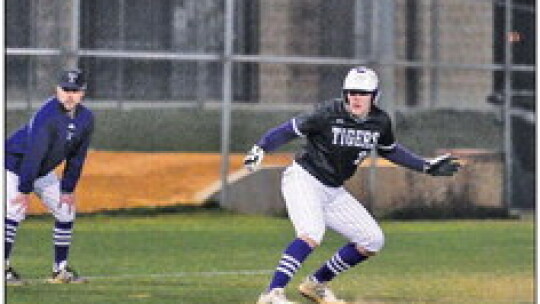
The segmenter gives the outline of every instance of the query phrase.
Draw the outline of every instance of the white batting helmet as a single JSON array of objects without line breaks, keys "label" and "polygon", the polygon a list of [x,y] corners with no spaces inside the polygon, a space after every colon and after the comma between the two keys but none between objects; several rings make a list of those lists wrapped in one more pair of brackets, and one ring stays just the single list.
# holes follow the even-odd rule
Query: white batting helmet
[{"label": "white batting helmet", "polygon": [[346,92],[350,90],[361,91],[369,92],[373,94],[373,101],[376,102],[378,98],[379,94],[379,80],[377,74],[373,70],[363,66],[359,66],[351,69],[348,73],[344,80],[343,85],[343,90],[345,100],[346,98]]}]

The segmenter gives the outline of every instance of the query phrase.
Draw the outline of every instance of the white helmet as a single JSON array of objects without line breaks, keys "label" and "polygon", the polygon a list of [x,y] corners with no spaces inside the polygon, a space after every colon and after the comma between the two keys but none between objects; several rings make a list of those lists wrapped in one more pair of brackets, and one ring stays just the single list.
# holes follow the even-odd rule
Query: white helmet
[{"label": "white helmet", "polygon": [[354,68],[350,70],[344,80],[343,85],[343,90],[345,101],[346,99],[346,91],[351,90],[365,91],[368,92],[373,93],[374,99],[372,100],[376,103],[379,93],[379,82],[377,74],[373,70],[363,66],[359,66]]}]

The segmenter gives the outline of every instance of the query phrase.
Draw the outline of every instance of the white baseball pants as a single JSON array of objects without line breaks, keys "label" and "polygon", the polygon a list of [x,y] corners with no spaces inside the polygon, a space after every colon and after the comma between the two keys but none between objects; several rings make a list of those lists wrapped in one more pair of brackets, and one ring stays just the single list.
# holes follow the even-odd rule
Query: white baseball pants
[{"label": "white baseball pants", "polygon": [[295,229],[297,237],[306,236],[320,244],[322,240],[327,226],[337,232],[355,244],[371,252],[377,252],[384,246],[384,235],[379,225],[360,202],[353,197],[344,187],[330,187],[325,185],[295,162],[284,171],[282,179],[282,189],[289,217]]},{"label": "white baseball pants", "polygon": [[[46,175],[35,180],[34,185],[34,191],[56,219],[61,222],[70,222],[74,220],[75,216],[75,211],[73,207],[70,213],[69,207],[66,203],[59,206],[60,198],[60,181],[54,172],[51,172]],[[19,177],[12,172],[6,170],[6,217],[17,222],[21,222],[26,217],[26,209],[22,209],[20,205],[11,203],[13,199],[18,193]]]}]

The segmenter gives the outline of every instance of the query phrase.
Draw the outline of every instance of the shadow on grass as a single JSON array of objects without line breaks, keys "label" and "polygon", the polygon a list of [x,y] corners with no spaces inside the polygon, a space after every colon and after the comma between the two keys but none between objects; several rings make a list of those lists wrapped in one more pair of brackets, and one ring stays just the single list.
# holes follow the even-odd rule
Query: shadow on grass
[{"label": "shadow on grass", "polygon": [[[124,208],[109,210],[104,210],[88,213],[78,213],[76,217],[91,217],[106,216],[129,217],[138,217],[143,216],[147,217],[165,215],[163,214],[200,213],[202,212],[207,213],[225,214],[231,212],[221,208],[217,202],[209,202],[203,205],[176,205],[166,206],[146,207]],[[30,215],[27,217],[36,219],[45,218],[49,218],[51,214],[44,214]]]}]

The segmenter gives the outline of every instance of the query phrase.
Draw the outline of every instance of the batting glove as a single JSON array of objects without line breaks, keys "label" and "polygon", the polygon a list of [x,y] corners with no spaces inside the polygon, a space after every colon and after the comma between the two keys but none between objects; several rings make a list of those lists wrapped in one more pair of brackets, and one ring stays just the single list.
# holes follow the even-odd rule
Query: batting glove
[{"label": "batting glove", "polygon": [[260,165],[264,156],[264,150],[255,144],[250,151],[249,151],[244,159],[244,167],[251,172],[255,171]]},{"label": "batting glove", "polygon": [[435,158],[427,160],[424,168],[424,172],[433,176],[453,176],[459,169],[461,165],[457,162],[457,158],[453,157],[449,154],[445,154]]}]

